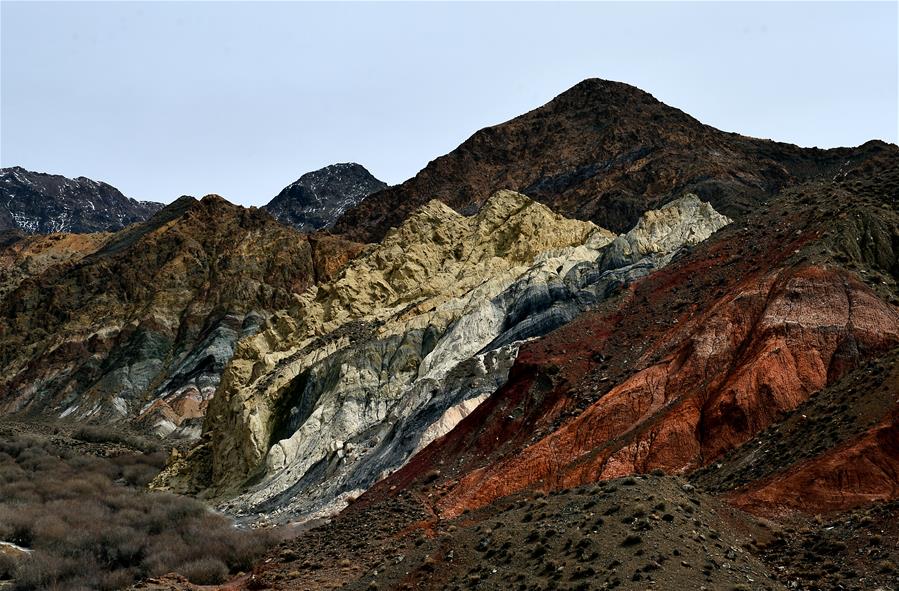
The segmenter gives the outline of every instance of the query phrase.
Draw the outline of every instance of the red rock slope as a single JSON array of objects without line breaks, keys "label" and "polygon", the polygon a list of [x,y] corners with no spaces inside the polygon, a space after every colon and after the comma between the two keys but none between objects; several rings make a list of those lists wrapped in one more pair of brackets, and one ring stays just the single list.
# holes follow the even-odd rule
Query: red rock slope
[{"label": "red rock slope", "polygon": [[[508,383],[448,435],[425,450],[404,469],[383,483],[383,487],[410,485],[435,464],[447,467],[434,507],[447,517],[527,487],[556,489],[652,469],[683,473],[708,465],[751,438],[853,368],[899,345],[899,313],[896,306],[896,247],[899,237],[895,200],[897,157],[874,159],[835,182],[810,184],[786,191],[762,209],[630,289],[615,304],[582,317],[540,341],[524,346]],[[810,473],[852,463],[862,455],[881,466],[885,484],[846,481],[821,498],[826,507],[850,506],[867,497],[869,485],[883,492],[877,498],[896,496],[895,414],[849,449],[832,451],[815,470],[790,474],[746,497],[769,505],[779,503],[814,478]]]}]

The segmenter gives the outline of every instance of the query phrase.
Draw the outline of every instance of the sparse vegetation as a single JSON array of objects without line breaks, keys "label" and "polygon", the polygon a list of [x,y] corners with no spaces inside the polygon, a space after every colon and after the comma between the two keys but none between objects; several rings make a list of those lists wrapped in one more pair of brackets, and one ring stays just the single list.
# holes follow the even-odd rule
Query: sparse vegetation
[{"label": "sparse vegetation", "polygon": [[[198,584],[220,584],[230,573],[246,568],[269,546],[270,535],[236,529],[227,518],[210,511],[199,501],[170,494],[150,492],[143,488],[164,464],[165,453],[136,451],[101,458],[39,436],[20,435],[0,438],[0,539],[32,550],[25,558],[0,557],[0,578],[14,579],[14,588],[21,591],[36,589],[122,589],[141,579],[176,571]],[[79,429],[72,434],[76,440],[150,449],[142,438],[107,430]]]},{"label": "sparse vegetation", "polygon": [[160,447],[159,443],[148,438],[113,427],[97,425],[86,425],[79,428],[72,433],[73,438],[86,442],[95,443],[104,443],[117,444],[142,451],[147,453],[158,451]]}]

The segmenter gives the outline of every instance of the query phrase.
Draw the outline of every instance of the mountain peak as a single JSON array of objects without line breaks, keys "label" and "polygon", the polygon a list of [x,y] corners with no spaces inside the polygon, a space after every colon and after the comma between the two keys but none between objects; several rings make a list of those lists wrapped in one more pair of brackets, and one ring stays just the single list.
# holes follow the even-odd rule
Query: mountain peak
[{"label": "mountain peak", "polygon": [[494,191],[505,188],[521,192],[566,216],[589,221],[619,233],[629,230],[646,210],[655,209],[688,191],[713,204],[715,209],[734,219],[746,214],[781,189],[819,175],[832,177],[853,151],[845,149],[815,150],[718,131],[632,85],[595,78],[581,81],[542,106],[506,122],[479,130],[453,151],[432,161],[412,179],[377,193],[346,212],[334,225],[334,231],[356,241],[375,242],[429,199],[439,199],[457,211],[468,214],[477,211]]},{"label": "mountain peak", "polygon": [[329,165],[315,171],[306,173],[285,188],[270,202],[264,208],[276,219],[301,231],[308,232],[330,227],[342,213],[369,195],[388,186],[379,180],[360,164],[349,162]]},{"label": "mountain peak", "polygon": [[223,197],[217,194],[207,194],[201,198],[200,203],[208,206],[211,205],[234,205],[227,200]]},{"label": "mountain peak", "polygon": [[145,220],[162,208],[162,204],[151,202],[141,202],[128,198],[109,184],[80,176],[73,179],[58,175],[31,171],[19,166],[0,169],[0,230],[17,229],[30,234],[40,234],[58,232],[73,232],[77,233],[118,230],[130,224]]},{"label": "mountain peak", "polygon": [[608,113],[610,109],[618,113],[617,121],[608,121],[614,126],[631,123],[626,119],[622,119],[619,113],[627,113],[636,116],[657,117],[661,113],[670,114],[675,113],[697,123],[694,119],[687,116],[682,112],[661,102],[651,94],[635,86],[620,82],[594,78],[587,78],[558,95],[542,108],[550,111],[576,113],[584,110],[596,113]]}]

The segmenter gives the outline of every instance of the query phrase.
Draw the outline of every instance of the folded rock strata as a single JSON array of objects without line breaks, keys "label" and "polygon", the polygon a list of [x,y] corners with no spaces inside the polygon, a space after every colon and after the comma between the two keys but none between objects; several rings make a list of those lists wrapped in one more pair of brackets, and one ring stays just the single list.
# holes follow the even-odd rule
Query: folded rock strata
[{"label": "folded rock strata", "polygon": [[[635,279],[665,265],[680,248],[700,242],[729,221],[691,194],[645,215],[631,232],[618,237],[584,222],[565,220],[519,194],[499,191],[474,217],[466,218],[435,201],[415,214],[380,244],[350,264],[334,282],[313,288],[301,308],[274,318],[267,330],[241,342],[208,414],[206,428],[211,437],[213,487],[220,493],[237,489],[252,477],[249,491],[227,504],[227,508],[308,517],[339,510],[347,496],[357,494],[404,464],[417,451],[449,430],[505,381],[521,341],[547,333]],[[157,484],[170,484],[177,479],[168,473]]]}]

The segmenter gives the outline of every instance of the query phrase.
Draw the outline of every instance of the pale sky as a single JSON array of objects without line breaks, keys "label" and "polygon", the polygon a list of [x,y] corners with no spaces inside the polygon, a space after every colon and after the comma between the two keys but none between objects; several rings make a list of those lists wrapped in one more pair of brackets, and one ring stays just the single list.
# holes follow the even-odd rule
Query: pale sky
[{"label": "pale sky", "polygon": [[387,183],[402,183],[435,158],[450,151],[479,128],[504,121],[540,105],[586,77],[600,77],[629,83],[717,128],[809,146],[857,145],[873,137],[897,143],[898,4],[849,2],[481,4],[164,2],[160,3],[1,2],[0,164],[107,181],[130,197],[168,202],[183,194],[199,196],[214,192],[243,205],[262,205],[301,174],[333,162],[357,161]]}]

